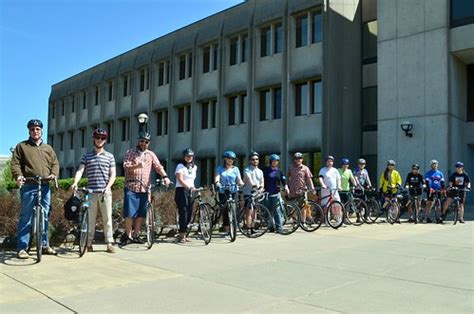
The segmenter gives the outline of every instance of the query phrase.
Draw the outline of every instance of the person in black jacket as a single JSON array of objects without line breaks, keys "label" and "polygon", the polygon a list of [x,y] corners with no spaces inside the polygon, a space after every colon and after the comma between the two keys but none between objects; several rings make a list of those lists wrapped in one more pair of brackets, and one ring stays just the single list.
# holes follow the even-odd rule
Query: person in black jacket
[{"label": "person in black jacket", "polygon": [[[420,167],[417,163],[412,166],[412,171],[408,173],[405,182],[405,186],[408,191],[410,196],[418,196],[416,217],[418,217],[419,212],[421,205],[422,197],[420,197],[423,191],[424,180],[423,176],[419,172]],[[412,202],[409,202],[408,209],[410,217],[408,222],[413,222],[418,223],[413,217]]]}]

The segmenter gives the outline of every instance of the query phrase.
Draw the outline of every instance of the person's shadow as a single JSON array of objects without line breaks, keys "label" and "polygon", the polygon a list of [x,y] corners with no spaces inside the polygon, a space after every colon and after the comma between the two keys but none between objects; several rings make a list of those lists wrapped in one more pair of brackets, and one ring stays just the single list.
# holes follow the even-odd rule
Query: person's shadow
[{"label": "person's shadow", "polygon": [[0,253],[0,262],[6,265],[11,266],[30,266],[36,264],[37,262],[36,256],[34,254],[30,254],[30,258],[26,259],[19,259],[17,256],[17,252],[13,250],[5,250],[3,249]]}]

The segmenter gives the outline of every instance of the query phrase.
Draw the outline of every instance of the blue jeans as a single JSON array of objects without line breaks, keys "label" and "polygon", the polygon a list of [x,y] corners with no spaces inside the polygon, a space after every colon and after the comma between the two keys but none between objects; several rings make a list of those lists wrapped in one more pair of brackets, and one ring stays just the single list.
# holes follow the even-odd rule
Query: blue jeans
[{"label": "blue jeans", "polygon": [[[23,250],[27,250],[30,239],[30,231],[33,212],[33,209],[36,203],[37,189],[37,184],[26,184],[20,189],[21,203],[21,209],[18,224],[18,228],[17,251]],[[44,217],[45,221],[42,239],[42,246],[45,247],[49,246],[48,235],[48,217],[50,209],[50,197],[51,197],[49,184],[45,184],[41,186],[42,196],[41,204],[44,209]]]},{"label": "blue jeans", "polygon": [[282,213],[281,213],[282,200],[280,194],[276,194],[272,195],[269,195],[265,201],[267,207],[273,215],[274,223],[274,225],[272,220],[270,223],[271,227],[275,226],[276,231],[280,232],[283,230],[282,223]]}]

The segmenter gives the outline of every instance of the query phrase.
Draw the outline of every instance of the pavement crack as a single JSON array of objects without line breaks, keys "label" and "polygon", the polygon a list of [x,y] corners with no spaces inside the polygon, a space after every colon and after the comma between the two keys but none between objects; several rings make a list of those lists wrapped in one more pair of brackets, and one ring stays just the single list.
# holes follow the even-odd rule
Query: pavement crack
[{"label": "pavement crack", "polygon": [[59,305],[72,312],[73,313],[78,313],[78,312],[64,304],[57,300],[51,297],[45,293],[38,289],[20,280],[19,280],[12,276],[5,273],[1,273],[5,276],[11,279],[28,288],[44,296],[48,299]]}]

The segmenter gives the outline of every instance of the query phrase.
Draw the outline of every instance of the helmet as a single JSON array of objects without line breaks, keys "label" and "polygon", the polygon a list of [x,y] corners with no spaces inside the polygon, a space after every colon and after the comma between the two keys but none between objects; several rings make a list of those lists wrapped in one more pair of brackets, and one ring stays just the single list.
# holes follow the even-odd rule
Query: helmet
[{"label": "helmet", "polygon": [[303,154],[299,152],[296,152],[293,156],[294,159],[298,159],[303,158]]},{"label": "helmet", "polygon": [[43,122],[42,124],[41,120],[37,119],[34,119],[30,120],[27,124],[27,128],[29,129],[34,126],[36,127],[37,126],[41,128],[42,130],[43,126]]},{"label": "helmet", "polygon": [[335,159],[332,155],[328,155],[325,159],[325,161],[332,160],[334,163]]},{"label": "helmet", "polygon": [[279,161],[280,159],[280,157],[276,154],[272,154],[269,156],[269,160],[271,161],[275,161],[273,160]]},{"label": "helmet", "polygon": [[107,131],[101,128],[96,128],[93,132],[92,137],[101,136],[105,136],[106,139],[108,137],[108,135]]},{"label": "helmet", "polygon": [[412,167],[412,171],[414,169],[419,170],[420,168],[419,164],[413,164]]},{"label": "helmet", "polygon": [[234,159],[236,158],[236,154],[232,151],[225,151],[223,154],[223,158],[227,158]]},{"label": "helmet", "polygon": [[191,148],[187,148],[183,150],[182,155],[185,156],[194,156],[194,152]]},{"label": "helmet", "polygon": [[253,157],[255,157],[253,156],[259,157],[259,154],[257,152],[253,151],[254,152],[251,152],[249,156],[249,160]]},{"label": "helmet", "polygon": [[344,165],[349,165],[350,163],[349,159],[345,158],[344,157],[341,161],[341,164]]},{"label": "helmet", "polygon": [[455,168],[460,168],[464,167],[464,166],[463,162],[459,161],[455,163]]},{"label": "helmet", "polygon": [[139,137],[137,138],[142,139],[144,139],[150,141],[151,139],[151,134],[147,132],[143,132],[143,131],[139,133]]},{"label": "helmet", "polygon": [[397,163],[393,160],[388,160],[387,163],[387,165],[391,165],[395,166],[396,164]]},{"label": "helmet", "polygon": [[430,163],[431,165],[436,164],[438,164],[438,161],[434,159],[430,161]]},{"label": "helmet", "polygon": [[366,160],[362,158],[358,160],[358,164],[366,164]]}]

